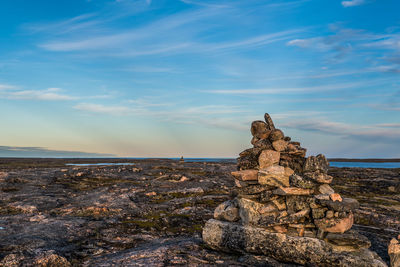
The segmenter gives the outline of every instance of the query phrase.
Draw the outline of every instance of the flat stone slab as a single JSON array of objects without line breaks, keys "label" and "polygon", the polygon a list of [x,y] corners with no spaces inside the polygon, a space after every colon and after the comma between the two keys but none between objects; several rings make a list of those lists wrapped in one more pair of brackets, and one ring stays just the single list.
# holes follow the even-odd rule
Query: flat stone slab
[{"label": "flat stone slab", "polygon": [[338,252],[333,250],[332,246],[320,239],[315,238],[290,236],[280,233],[273,233],[265,231],[265,229],[251,226],[245,226],[235,223],[224,222],[212,219],[206,223],[203,229],[203,241],[210,247],[214,249],[228,252],[251,253],[268,256],[282,262],[290,262],[304,265],[311,264],[318,266],[350,266],[354,267],[369,266],[387,266],[376,254],[366,249],[362,249],[357,252]]}]

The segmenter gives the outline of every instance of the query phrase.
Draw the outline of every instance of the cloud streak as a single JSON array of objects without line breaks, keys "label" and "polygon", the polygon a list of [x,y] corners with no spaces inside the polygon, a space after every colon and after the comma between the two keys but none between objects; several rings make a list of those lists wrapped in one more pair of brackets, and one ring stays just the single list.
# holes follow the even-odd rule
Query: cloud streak
[{"label": "cloud streak", "polygon": [[47,157],[52,158],[56,157],[57,158],[69,158],[73,157],[86,158],[91,157],[89,158],[96,157],[113,157],[117,156],[113,154],[93,153],[74,151],[54,150],[46,148],[40,147],[29,147],[7,146],[0,146],[0,157],[40,157],[45,158]]},{"label": "cloud streak", "polygon": [[342,1],[341,3],[343,7],[350,7],[359,6],[365,4],[365,0],[351,0],[347,1]]}]

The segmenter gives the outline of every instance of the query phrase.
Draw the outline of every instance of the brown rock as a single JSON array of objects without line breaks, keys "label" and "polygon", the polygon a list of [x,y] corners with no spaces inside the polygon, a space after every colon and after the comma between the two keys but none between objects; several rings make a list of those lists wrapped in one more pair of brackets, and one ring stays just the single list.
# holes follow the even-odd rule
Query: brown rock
[{"label": "brown rock", "polygon": [[314,222],[318,228],[326,232],[335,233],[343,233],[350,229],[352,226],[354,222],[354,218],[353,213],[349,213],[347,217],[342,218],[322,219],[314,220]]},{"label": "brown rock", "polygon": [[279,152],[284,151],[287,147],[287,142],[282,139],[278,140],[272,142],[272,146],[275,150]]},{"label": "brown rock", "polygon": [[254,136],[253,137],[251,141],[251,144],[254,145],[260,140],[260,139]]},{"label": "brown rock", "polygon": [[237,179],[243,181],[257,181],[258,179],[258,171],[254,169],[249,169],[251,170],[244,170],[231,172],[231,175],[235,177],[235,179]]},{"label": "brown rock", "polygon": [[273,191],[274,194],[279,195],[310,195],[314,192],[313,191],[312,189],[307,189],[291,187],[281,187]]},{"label": "brown rock", "polygon": [[333,178],[333,177],[323,172],[317,171],[313,171],[315,172],[305,172],[303,175],[308,178],[313,180],[319,183],[324,183],[329,184],[332,182]]},{"label": "brown rock", "polygon": [[234,222],[240,219],[238,206],[236,201],[233,201],[229,200],[222,203],[218,206],[217,207],[214,212],[214,218],[219,220],[228,221]]},{"label": "brown rock", "polygon": [[270,131],[270,130],[267,129],[267,125],[265,122],[261,121],[253,121],[251,125],[251,131],[252,135],[260,139],[268,133],[267,137],[267,139]]},{"label": "brown rock", "polygon": [[322,194],[326,194],[330,195],[335,193],[333,189],[327,184],[323,184],[319,186],[318,191]]},{"label": "brown rock", "polygon": [[265,113],[264,117],[267,127],[268,130],[274,130],[275,128],[274,124],[272,119],[268,113]]},{"label": "brown rock", "polygon": [[257,141],[254,145],[255,148],[258,148],[262,150],[268,149],[271,150],[273,149],[271,142],[267,139],[261,139]]},{"label": "brown rock", "polygon": [[276,164],[278,164],[280,159],[280,153],[276,151],[272,150],[263,150],[260,155],[258,159],[260,169],[264,169]]},{"label": "brown rock", "polygon": [[342,202],[342,198],[341,198],[340,194],[336,193],[331,193],[329,196],[331,200],[335,202],[336,201]]},{"label": "brown rock", "polygon": [[274,129],[276,130],[273,130],[270,134],[269,138],[272,142],[275,141],[279,140],[284,138],[284,136],[283,132],[279,129]]},{"label": "brown rock", "polygon": [[274,187],[285,186],[289,186],[289,177],[285,172],[285,168],[281,166],[277,165],[273,165],[275,166],[270,166],[264,169],[260,169],[258,173],[258,182],[263,185],[276,186]]},{"label": "brown rock", "polygon": [[[393,267],[399,267],[400,265],[400,244],[398,240],[394,238],[390,241],[390,243],[388,247],[388,252],[390,259],[390,266]],[[399,237],[400,239],[400,236]]]},{"label": "brown rock", "polygon": [[304,167],[304,172],[311,172],[320,171],[326,173],[328,169],[329,165],[329,163],[325,157],[324,155],[320,154],[316,156],[311,156],[307,158]]}]

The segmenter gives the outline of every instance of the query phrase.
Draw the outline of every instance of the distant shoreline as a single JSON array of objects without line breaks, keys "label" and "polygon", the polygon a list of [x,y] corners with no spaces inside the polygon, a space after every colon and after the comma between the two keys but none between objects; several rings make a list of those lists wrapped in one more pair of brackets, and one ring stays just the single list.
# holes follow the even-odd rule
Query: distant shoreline
[{"label": "distant shoreline", "polygon": [[396,158],[388,159],[382,158],[375,158],[359,159],[349,158],[329,158],[328,161],[333,162],[372,162],[376,163],[393,162],[400,162],[400,159]]}]

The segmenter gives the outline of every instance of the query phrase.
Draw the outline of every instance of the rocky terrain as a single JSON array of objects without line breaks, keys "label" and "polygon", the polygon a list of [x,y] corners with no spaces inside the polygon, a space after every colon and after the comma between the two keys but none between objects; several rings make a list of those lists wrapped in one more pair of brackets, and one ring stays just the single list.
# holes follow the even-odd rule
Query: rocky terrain
[{"label": "rocky terrain", "polygon": [[[201,237],[202,228],[207,220],[213,217],[214,209],[221,203],[232,198],[230,189],[235,185],[230,172],[236,170],[236,163],[223,162],[213,163],[192,163],[169,160],[131,160],[132,165],[120,166],[102,166],[84,167],[64,166],[65,160],[15,160],[0,160],[0,265],[5,266],[88,266],[135,265],[139,266],[206,265],[244,266],[248,265],[271,266],[285,266],[263,256],[230,254],[213,251],[204,246]],[[372,169],[330,168],[328,173],[334,177],[332,187],[343,196],[359,199],[360,208],[355,211],[355,228],[370,239],[373,249],[388,263],[387,247],[391,239],[399,234],[400,202],[399,169]]]}]

